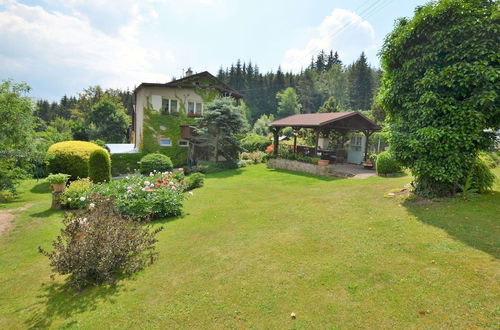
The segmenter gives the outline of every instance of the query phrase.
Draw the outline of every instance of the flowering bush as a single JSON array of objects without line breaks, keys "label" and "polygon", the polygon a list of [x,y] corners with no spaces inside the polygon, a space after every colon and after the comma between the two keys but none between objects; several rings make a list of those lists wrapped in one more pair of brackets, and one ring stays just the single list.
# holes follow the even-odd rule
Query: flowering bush
[{"label": "flowering bush", "polygon": [[59,202],[61,205],[71,209],[83,209],[89,202],[89,197],[91,193],[91,183],[89,178],[85,178],[71,182],[70,186],[65,190],[60,199]]},{"label": "flowering bush", "polygon": [[183,176],[169,172],[163,173],[151,173],[149,177],[135,174],[119,180],[113,180],[110,184],[96,185],[95,188],[96,192],[108,198],[114,200],[116,211],[142,220],[148,220],[156,218],[175,216],[180,215],[184,198],[185,183],[184,179],[176,179]]}]

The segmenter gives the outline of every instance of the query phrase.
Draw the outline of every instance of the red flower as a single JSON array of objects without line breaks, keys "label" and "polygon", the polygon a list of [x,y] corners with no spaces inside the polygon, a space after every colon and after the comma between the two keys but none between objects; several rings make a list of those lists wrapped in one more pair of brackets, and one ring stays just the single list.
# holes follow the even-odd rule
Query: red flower
[{"label": "red flower", "polygon": [[161,179],[157,179],[158,182],[161,182]]}]

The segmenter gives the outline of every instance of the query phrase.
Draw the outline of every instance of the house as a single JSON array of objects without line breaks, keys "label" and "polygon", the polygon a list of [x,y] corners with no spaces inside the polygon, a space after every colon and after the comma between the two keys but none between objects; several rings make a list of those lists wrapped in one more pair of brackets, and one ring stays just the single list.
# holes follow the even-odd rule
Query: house
[{"label": "house", "polygon": [[202,116],[206,104],[221,96],[233,97],[238,102],[243,96],[207,71],[195,74],[188,70],[185,77],[166,83],[141,83],[134,91],[134,111],[132,121],[131,141],[139,151],[144,153],[159,152],[165,154],[171,158],[175,166],[180,166],[186,163],[190,144],[189,140],[181,138],[181,126],[190,125],[196,123],[196,117]]}]

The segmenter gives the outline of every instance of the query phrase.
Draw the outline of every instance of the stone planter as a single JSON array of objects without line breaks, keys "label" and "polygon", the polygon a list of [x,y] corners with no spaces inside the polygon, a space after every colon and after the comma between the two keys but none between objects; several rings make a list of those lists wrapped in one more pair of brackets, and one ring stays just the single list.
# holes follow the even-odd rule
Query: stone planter
[{"label": "stone planter", "polygon": [[60,183],[58,184],[51,184],[53,192],[58,193],[62,193],[65,189],[65,185],[66,187],[65,183]]},{"label": "stone planter", "polygon": [[318,166],[328,166],[329,164],[329,160],[318,160]]}]

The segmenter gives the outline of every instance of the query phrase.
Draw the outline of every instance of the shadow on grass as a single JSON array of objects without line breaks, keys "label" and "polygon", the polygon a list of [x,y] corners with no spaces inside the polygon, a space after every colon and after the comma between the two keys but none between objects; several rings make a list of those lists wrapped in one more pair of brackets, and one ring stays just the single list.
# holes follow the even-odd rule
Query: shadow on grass
[{"label": "shadow on grass", "polygon": [[61,210],[55,210],[50,208],[44,211],[36,213],[30,214],[31,217],[40,218],[44,218],[49,217],[57,213],[61,213],[65,211]]},{"label": "shadow on grass", "polygon": [[[66,324],[57,326],[59,328],[68,328],[74,326],[77,321],[70,320],[73,316],[87,311],[95,310],[97,305],[104,301],[114,303],[113,296],[120,292],[120,287],[106,286],[93,287],[80,292],[76,291],[66,284],[54,283],[47,283],[42,285],[40,289],[41,293],[38,297],[38,301],[32,305],[26,308],[30,312],[30,316],[25,322],[26,327],[30,329],[46,328],[51,326],[52,322],[57,318],[65,319]],[[26,312],[24,310],[17,312]]]},{"label": "shadow on grass", "polygon": [[270,171],[278,173],[290,174],[292,175],[310,178],[312,178],[324,181],[333,181],[343,179],[341,178],[335,177],[331,177],[323,176],[312,174],[302,172],[294,171],[279,169],[269,169]]},{"label": "shadow on grass", "polygon": [[48,183],[44,182],[40,182],[32,187],[30,190],[31,193],[42,194],[50,193],[51,191],[49,186]]},{"label": "shadow on grass", "polygon": [[420,221],[427,224],[443,229],[451,236],[460,241],[474,248],[485,252],[498,259],[500,258],[500,232],[499,228],[500,200],[500,192],[496,191],[485,194],[474,196],[470,201],[465,201],[459,198],[450,199],[439,202],[423,202],[416,200],[403,202],[404,207]]}]

